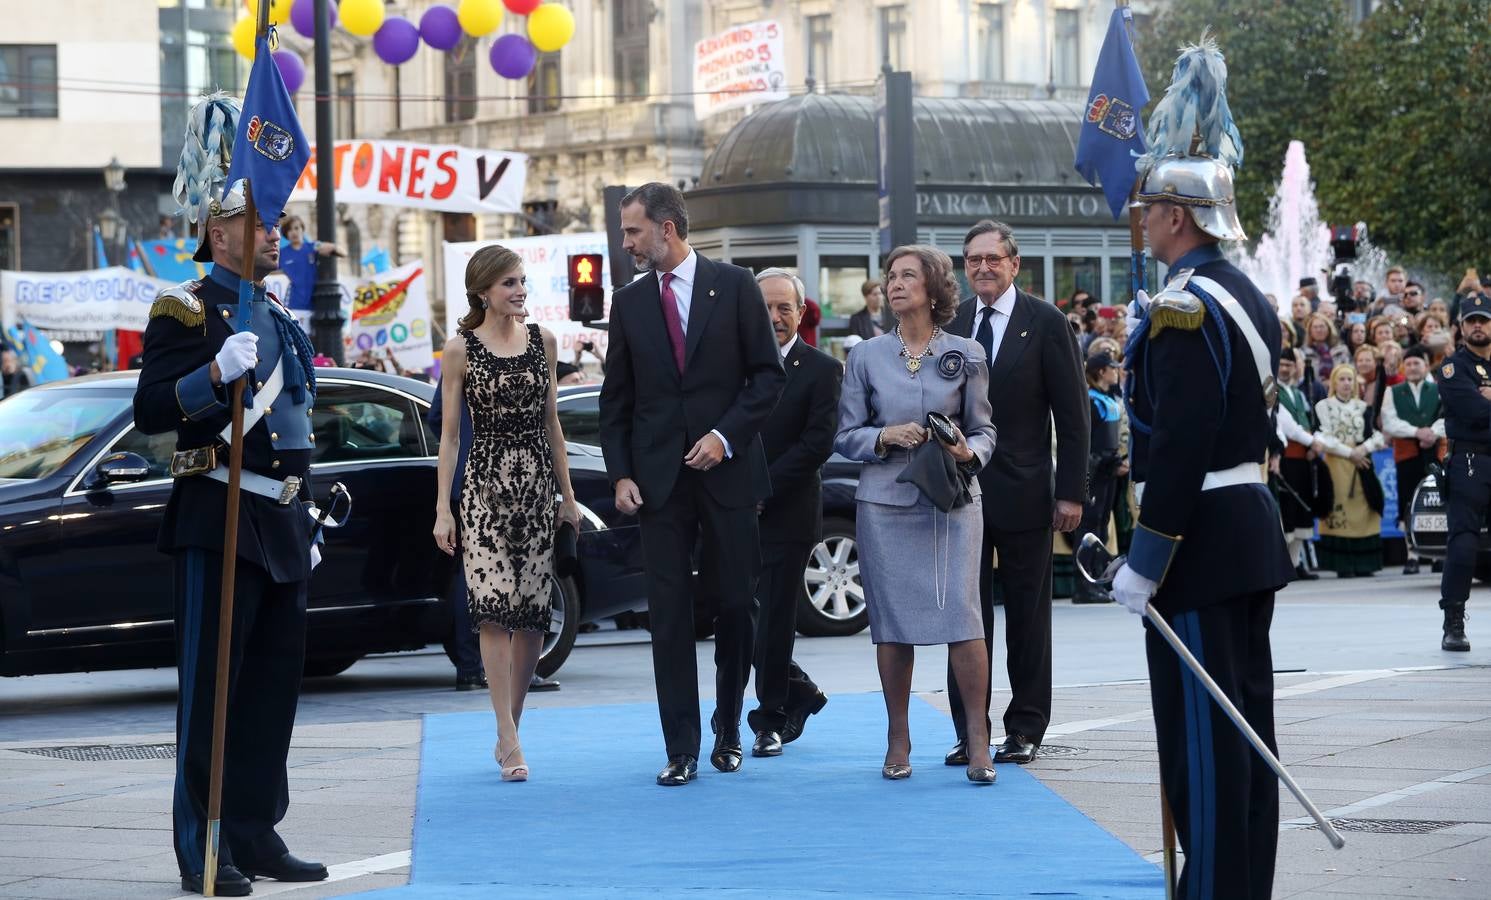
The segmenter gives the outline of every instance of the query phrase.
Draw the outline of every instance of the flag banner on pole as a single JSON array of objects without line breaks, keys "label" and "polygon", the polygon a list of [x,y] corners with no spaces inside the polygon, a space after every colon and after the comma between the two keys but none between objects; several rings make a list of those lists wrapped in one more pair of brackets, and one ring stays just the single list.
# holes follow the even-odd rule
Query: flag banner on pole
[{"label": "flag banner on pole", "polygon": [[1135,157],[1146,149],[1139,115],[1150,98],[1125,25],[1131,20],[1130,10],[1125,7],[1113,10],[1105,39],[1098,58],[1075,156],[1075,167],[1088,183],[1101,186],[1115,219],[1122,215],[1136,178]]},{"label": "flag banner on pole", "polygon": [[96,258],[95,263],[95,268],[106,268],[111,265],[101,233],[100,229],[96,224],[93,228],[94,250]]},{"label": "flag banner on pole", "polygon": [[256,53],[246,89],[226,183],[229,190],[240,178],[248,178],[259,217],[266,231],[275,227],[309,157],[309,146],[278,68],[272,58],[267,34],[256,39]]}]

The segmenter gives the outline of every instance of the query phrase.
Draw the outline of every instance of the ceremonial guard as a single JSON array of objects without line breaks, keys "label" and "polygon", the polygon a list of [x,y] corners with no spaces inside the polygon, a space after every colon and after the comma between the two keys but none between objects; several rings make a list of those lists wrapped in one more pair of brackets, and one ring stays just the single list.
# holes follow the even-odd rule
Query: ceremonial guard
[{"label": "ceremonial guard", "polygon": [[[1314,537],[1317,517],[1321,510],[1321,494],[1332,496],[1329,476],[1316,462],[1325,447],[1314,434],[1315,426],[1312,405],[1296,382],[1305,370],[1301,352],[1296,349],[1283,350],[1278,366],[1277,434],[1281,449],[1278,465],[1279,486],[1278,499],[1290,562],[1294,564],[1295,580],[1317,580],[1319,576],[1310,571],[1304,551],[1306,542]],[[1332,502],[1325,502],[1323,512],[1329,514]]]},{"label": "ceremonial guard", "polygon": [[1465,632],[1465,607],[1476,567],[1481,529],[1491,502],[1491,373],[1491,300],[1484,292],[1468,296],[1461,304],[1462,346],[1434,371],[1444,414],[1444,429],[1449,441],[1449,453],[1444,470],[1448,509],[1447,553],[1442,573],[1440,606],[1443,611],[1442,650],[1467,651],[1471,648]]},{"label": "ceremonial guard", "polygon": [[[1150,120],[1149,152],[1138,160],[1143,227],[1153,255],[1168,266],[1172,279],[1148,305],[1125,353],[1130,372],[1125,391],[1133,429],[1132,471],[1140,490],[1140,511],[1127,562],[1114,578],[1113,597],[1137,613],[1152,603],[1271,749],[1274,743],[1272,666],[1269,633],[1275,593],[1293,576],[1276,508],[1261,475],[1274,428],[1270,418],[1281,339],[1280,322],[1264,296],[1219,250],[1217,241],[1244,239],[1234,200],[1232,166],[1242,161],[1242,145],[1225,102],[1225,64],[1214,43],[1204,38],[1202,46],[1185,48],[1177,62],[1172,84]],[[1146,644],[1162,781],[1186,858],[1177,896],[1267,898],[1271,891],[1278,829],[1277,779],[1146,618]]]},{"label": "ceremonial guard", "polygon": [[[173,806],[173,838],[184,890],[202,893],[228,480],[231,384],[248,373],[252,383],[244,398],[243,452],[228,686],[220,848],[214,888],[219,896],[248,896],[254,876],[297,882],[326,879],[325,866],[296,859],[274,829],[288,808],[287,760],[304,660],[308,579],[318,556],[307,475],[315,440],[311,417],[316,387],[311,345],[293,317],[263,286],[262,279],[278,267],[279,233],[253,224],[252,273],[251,329],[240,331],[239,293],[245,234],[242,180],[223,192],[200,172],[185,171],[177,190],[193,221],[202,218],[196,261],[213,264],[206,278],[162,290],[150,311],[134,408],[135,424],[146,434],[177,432],[176,451],[170,467],[174,482],[159,538],[159,549],[173,557],[178,674],[177,759]],[[232,134],[237,101],[217,95],[194,109],[187,144],[202,148],[214,128]]]}]

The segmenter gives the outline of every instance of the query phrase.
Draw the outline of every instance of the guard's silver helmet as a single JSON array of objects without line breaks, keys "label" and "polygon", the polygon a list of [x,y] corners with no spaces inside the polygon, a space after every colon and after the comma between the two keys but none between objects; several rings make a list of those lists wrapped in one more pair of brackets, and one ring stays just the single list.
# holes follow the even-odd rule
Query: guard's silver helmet
[{"label": "guard's silver helmet", "polygon": [[1165,201],[1184,206],[1202,231],[1221,240],[1246,240],[1246,235],[1238,217],[1231,168],[1216,160],[1202,156],[1185,156],[1173,154],[1162,158],[1145,173],[1136,195],[1136,201],[1142,205]]}]

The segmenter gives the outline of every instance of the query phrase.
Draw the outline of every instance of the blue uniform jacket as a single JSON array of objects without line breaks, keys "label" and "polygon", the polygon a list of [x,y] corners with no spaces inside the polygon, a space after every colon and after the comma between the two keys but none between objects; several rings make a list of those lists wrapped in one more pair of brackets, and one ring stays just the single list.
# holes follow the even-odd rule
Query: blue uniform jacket
[{"label": "blue uniform jacket", "polygon": [[[155,303],[144,337],[143,363],[134,400],[135,425],[148,435],[176,431],[178,451],[219,444],[218,433],[231,422],[228,389],[211,384],[210,365],[236,322],[238,276],[216,266],[208,278],[184,286],[197,301],[195,305],[164,296]],[[241,496],[236,556],[265,570],[278,584],[308,579],[310,571],[311,520],[298,501],[284,505],[245,490]],[[316,438],[311,415],[314,398],[313,383],[308,377],[298,403],[288,384],[263,418],[244,435],[243,447],[244,470],[279,480],[295,475],[302,479],[300,498],[311,499],[308,471]],[[157,546],[166,553],[192,548],[221,551],[226,513],[226,485],[203,476],[177,478],[166,510]],[[273,316],[290,317],[272,298],[255,302],[254,330],[259,336],[260,361],[252,378],[259,388],[284,356],[300,352],[295,344],[282,346]],[[220,445],[219,459],[226,465],[227,450]],[[310,360],[305,358],[303,370],[309,372]]]},{"label": "blue uniform jacket", "polygon": [[[1131,455],[1132,479],[1145,485],[1128,563],[1135,572],[1160,583],[1153,603],[1166,614],[1217,604],[1238,596],[1277,589],[1287,584],[1293,574],[1276,505],[1263,484],[1238,485],[1202,492],[1205,473],[1228,469],[1245,462],[1263,462],[1273,429],[1247,342],[1218,306],[1208,305],[1198,328],[1169,327],[1151,335],[1152,322],[1136,330],[1125,356],[1130,378],[1125,388],[1133,426]],[[1271,370],[1277,371],[1281,336],[1279,319],[1257,288],[1212,245],[1205,245],[1174,262],[1171,271],[1189,268],[1225,287],[1242,306],[1271,352]]]}]

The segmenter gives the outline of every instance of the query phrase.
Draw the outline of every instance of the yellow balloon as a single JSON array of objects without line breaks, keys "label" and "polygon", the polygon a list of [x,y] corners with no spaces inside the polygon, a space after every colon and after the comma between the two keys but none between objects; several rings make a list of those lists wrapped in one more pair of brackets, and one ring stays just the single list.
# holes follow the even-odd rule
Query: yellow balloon
[{"label": "yellow balloon", "polygon": [[[269,24],[278,26],[285,24],[289,19],[292,4],[293,0],[270,0]],[[257,21],[258,5],[258,0],[245,0],[244,4],[252,20]]]},{"label": "yellow balloon", "polygon": [[341,0],[339,7],[339,22],[349,33],[359,36],[371,36],[382,26],[385,16],[384,0]]},{"label": "yellow balloon", "polygon": [[246,59],[253,60],[255,55],[256,22],[252,16],[246,14],[239,17],[232,27],[230,34],[231,43],[237,52]]},{"label": "yellow balloon", "polygon": [[500,25],[503,15],[503,8],[500,0],[460,0],[457,10],[458,20],[463,30],[472,37],[480,37],[491,33]]},{"label": "yellow balloon", "polygon": [[573,36],[575,28],[575,20],[569,9],[557,3],[545,3],[537,7],[529,16],[527,29],[530,40],[539,51],[546,52],[557,51],[567,44]]}]

